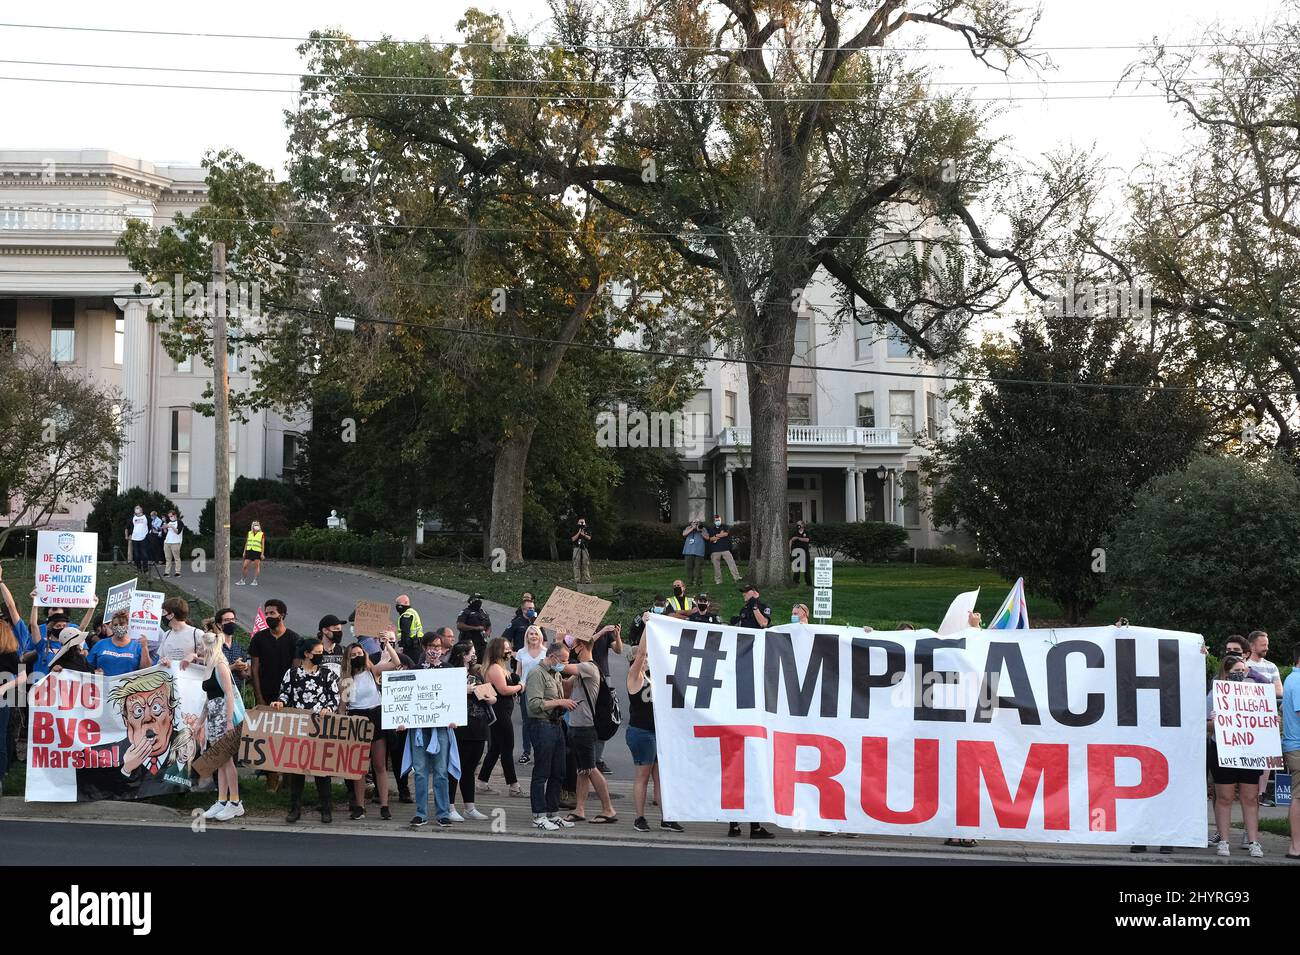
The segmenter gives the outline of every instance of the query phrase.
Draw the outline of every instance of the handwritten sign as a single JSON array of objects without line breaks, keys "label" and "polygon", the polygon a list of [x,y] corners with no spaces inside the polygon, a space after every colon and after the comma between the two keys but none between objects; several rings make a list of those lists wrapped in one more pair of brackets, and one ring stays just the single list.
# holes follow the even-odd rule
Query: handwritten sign
[{"label": "handwritten sign", "polygon": [[554,631],[558,634],[570,633],[576,636],[590,636],[600,629],[602,620],[611,606],[610,601],[557,586],[552,592],[536,621],[537,626]]},{"label": "handwritten sign", "polygon": [[109,588],[104,609],[104,617],[107,621],[116,613],[120,611],[130,611],[131,597],[137,587],[138,577],[124,582]]},{"label": "handwritten sign", "polygon": [[383,728],[464,725],[467,721],[467,671],[464,667],[397,671],[391,671],[383,675],[381,698],[381,724]]},{"label": "handwritten sign", "polygon": [[161,607],[166,595],[160,592],[134,590],[131,596],[129,615],[128,634],[130,641],[144,637],[152,651],[160,642]]},{"label": "handwritten sign", "polygon": [[57,531],[38,531],[35,573],[36,605],[47,607],[88,607],[94,603],[97,568],[98,533],[88,533]]},{"label": "handwritten sign", "polygon": [[385,631],[393,629],[389,614],[389,605],[380,601],[359,600],[355,606],[354,631],[357,636],[379,637]]},{"label": "handwritten sign", "polygon": [[1214,711],[1213,718],[1219,766],[1227,768],[1264,770],[1284,767],[1281,751],[1280,724],[1272,685],[1246,681],[1215,680],[1212,691]]},{"label": "handwritten sign", "polygon": [[331,712],[316,713],[300,709],[259,707],[247,711],[245,719],[240,726],[241,736],[237,759],[239,763],[267,771],[302,775],[325,776],[354,780],[364,778],[370,767],[370,751],[374,733],[373,723],[366,717],[346,716]]}]

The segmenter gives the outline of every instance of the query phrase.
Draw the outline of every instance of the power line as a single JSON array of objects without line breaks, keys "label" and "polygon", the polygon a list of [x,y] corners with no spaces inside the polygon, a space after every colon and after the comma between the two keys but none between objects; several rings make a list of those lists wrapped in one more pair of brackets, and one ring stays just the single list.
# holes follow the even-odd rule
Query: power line
[{"label": "power line", "polygon": [[[0,59],[0,64],[85,69],[143,71],[150,72],[350,80],[445,82],[488,84],[586,86],[610,86],[612,81],[602,80],[542,78],[476,77],[448,74],[428,76],[405,74],[333,74],[302,71],[270,71],[100,63],[78,63],[59,61]],[[949,81],[925,80],[924,86],[1028,86],[1121,84],[1127,82],[1155,82],[1151,80],[1135,80],[1122,77],[1081,79],[1050,78],[1018,80],[1002,79]],[[787,86],[816,85],[810,82],[763,81],[669,80],[650,79],[638,82],[657,87],[721,87],[762,88]],[[833,86],[851,88],[869,88],[889,86],[888,82],[872,81],[836,81]],[[1217,82],[1215,77],[1180,78],[1184,84]]]},{"label": "power line", "polygon": [[[651,104],[703,102],[700,97],[682,97],[632,96],[613,94],[604,96],[556,94],[545,96],[530,94],[483,94],[468,92],[417,92],[365,91],[350,89],[344,91],[361,97],[488,100],[557,100],[571,102],[640,103]],[[109,80],[42,77],[0,76],[0,81],[200,91],[260,93],[272,93],[304,97],[333,95],[328,91],[275,88],[157,83]],[[1009,96],[963,97],[968,102],[1038,102],[1090,100],[1167,99],[1164,94],[1112,94],[1074,94],[1043,96]],[[781,98],[781,104],[822,103],[860,103],[857,98],[814,97],[810,98]],[[766,103],[760,98],[729,98],[711,97],[704,101],[710,104],[734,103],[760,106]]]},{"label": "power line", "polygon": [[[0,28],[25,29],[213,39],[231,39],[294,42],[329,42],[373,45],[381,43],[451,47],[491,47],[501,45],[529,49],[571,49],[595,52],[618,51],[736,53],[750,51],[775,52],[797,51],[814,52],[835,52],[850,51],[850,47],[829,47],[817,45],[795,45],[767,47],[733,47],[674,45],[650,46],[643,44],[596,44],[528,43],[503,39],[488,41],[435,40],[429,38],[406,40],[393,38],[359,39],[351,37],[221,33],[213,32],[152,30],[134,28],[77,26],[22,23],[0,23]],[[1016,53],[1071,51],[1121,51],[1144,50],[1157,45],[1164,49],[1218,49],[1226,47],[1283,47],[1291,45],[1283,41],[1264,41],[1242,42],[1223,42],[1176,44],[1091,44],[1016,47]],[[971,54],[968,46],[915,46],[911,47],[863,47],[856,52],[957,52]]]}]

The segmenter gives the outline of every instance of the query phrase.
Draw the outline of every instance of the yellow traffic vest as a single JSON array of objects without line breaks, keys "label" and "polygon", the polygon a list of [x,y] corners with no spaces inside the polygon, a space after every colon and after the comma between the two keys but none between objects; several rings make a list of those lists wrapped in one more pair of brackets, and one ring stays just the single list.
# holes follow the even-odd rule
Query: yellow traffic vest
[{"label": "yellow traffic vest", "polygon": [[263,552],[264,532],[260,531],[256,532],[250,531],[247,536],[245,550],[251,551],[255,551],[259,553]]}]

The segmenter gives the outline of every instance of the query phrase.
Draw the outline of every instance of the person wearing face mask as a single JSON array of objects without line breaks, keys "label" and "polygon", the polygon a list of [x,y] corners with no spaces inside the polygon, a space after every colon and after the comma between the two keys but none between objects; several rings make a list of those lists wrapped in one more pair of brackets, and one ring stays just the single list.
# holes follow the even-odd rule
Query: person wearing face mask
[{"label": "person wearing face mask", "polygon": [[127,610],[120,610],[110,620],[111,638],[99,641],[88,651],[87,662],[95,673],[110,676],[116,676],[152,666],[152,662],[146,639],[143,635],[133,642],[128,636],[129,623]]},{"label": "person wearing face mask", "polygon": [[[1217,830],[1210,839],[1210,844],[1216,846],[1217,855],[1229,857],[1232,807],[1234,799],[1239,797],[1248,841],[1247,848],[1250,856],[1257,859],[1264,855],[1258,839],[1259,806],[1258,801],[1260,774],[1258,770],[1228,768],[1219,766],[1214,720],[1214,696],[1212,687],[1206,698],[1207,718],[1207,762],[1215,789],[1214,813]],[[1245,681],[1250,666],[1238,656],[1225,656],[1216,675],[1217,680]]]},{"label": "person wearing face mask", "polygon": [[[380,683],[384,672],[398,669],[400,665],[391,632],[381,645],[381,659],[378,664],[372,662],[362,646],[356,642],[346,649],[346,667],[340,685],[341,698],[349,715],[367,717],[374,726],[374,737],[371,745],[370,764],[374,772],[376,790],[380,807],[380,815],[383,820],[392,820],[389,803],[387,738],[381,724],[381,704]],[[366,779],[362,778],[351,781],[353,800],[348,818],[355,820],[365,818]],[[338,635],[341,640],[341,626]]]},{"label": "person wearing face mask", "polygon": [[396,632],[399,638],[399,645],[403,653],[414,660],[418,655],[424,634],[424,630],[419,613],[412,607],[409,595],[403,594],[397,596],[394,606],[397,617]]},{"label": "person wearing face mask", "polygon": [[473,593],[470,598],[466,607],[457,618],[457,626],[460,641],[468,640],[473,643],[477,657],[481,659],[485,655],[487,639],[491,636],[491,622],[489,616],[482,606],[483,602],[481,593]]},{"label": "person wearing face mask", "polygon": [[[283,601],[273,598],[265,602],[262,610],[268,626],[253,633],[250,642],[251,676],[256,704],[265,707],[277,698],[283,678],[293,665],[300,636],[288,628],[286,623],[287,609]],[[267,791],[277,791],[281,782],[279,774],[267,772]]]},{"label": "person wearing face mask", "polygon": [[592,538],[587,529],[587,524],[584,517],[579,517],[575,533],[571,536],[574,583],[592,583],[589,547]]},{"label": "person wearing face mask", "polygon": [[257,586],[263,559],[265,558],[267,550],[267,542],[259,521],[253,521],[247,534],[241,569],[241,577],[236,585],[241,586],[249,582],[246,580],[250,565],[253,569],[252,586]]},{"label": "person wearing face mask", "polygon": [[327,614],[319,621],[317,635],[321,638],[324,650],[322,665],[332,670],[340,680],[347,676],[344,667],[343,622],[335,615]]},{"label": "person wearing face mask", "polygon": [[667,601],[666,612],[671,616],[680,619],[688,619],[694,605],[690,597],[686,595],[686,589],[684,583],[680,578],[673,582],[672,594]]},{"label": "person wearing face mask", "polygon": [[[791,623],[807,625],[809,622],[809,612],[808,608],[805,604],[800,603],[793,605],[791,616]],[[870,632],[869,628],[863,628],[868,632]]]},{"label": "person wearing face mask", "polygon": [[[24,655],[22,661],[30,666],[33,684],[38,683],[48,675],[53,661],[65,643],[88,627],[99,599],[94,597],[94,602],[83,617],[80,629],[72,625],[67,611],[62,608],[53,608],[48,611],[45,626],[38,625],[36,598],[38,593],[33,589],[31,596],[33,602],[30,621],[30,631],[34,634],[40,633],[40,639],[35,642],[33,648]],[[74,657],[69,668],[89,671],[84,662],[78,667],[79,658]]]},{"label": "person wearing face mask", "polygon": [[468,820],[483,821],[489,818],[476,809],[475,774],[487,744],[490,725],[494,715],[492,708],[498,698],[490,685],[486,685],[478,665],[478,659],[472,642],[464,641],[455,644],[447,660],[447,668],[467,668],[467,724],[455,726],[454,731],[460,764],[459,787],[465,814],[458,814],[454,805],[457,784],[449,777],[449,790],[452,798],[449,818],[454,823]]},{"label": "person wearing face mask", "polygon": [[[295,651],[302,664],[287,670],[283,675],[277,697],[270,704],[275,710],[287,707],[308,710],[314,713],[337,712],[340,708],[338,680],[331,671],[319,665],[323,654],[322,642],[316,636],[298,640]],[[306,779],[303,774],[290,774],[290,808],[286,818],[286,823],[294,823],[301,817],[302,795]],[[327,824],[332,822],[332,795],[330,777],[314,777],[320,803],[321,822]]]},{"label": "person wearing face mask", "polygon": [[149,561],[147,540],[149,533],[149,521],[141,506],[136,506],[130,520],[126,533],[132,562],[139,573],[148,573],[148,559]]},{"label": "person wearing face mask", "polygon": [[639,645],[642,640],[646,625],[652,614],[661,615],[667,612],[667,598],[662,595],[656,595],[651,608],[637,616],[632,623],[626,643],[633,646]]},{"label": "person wearing face mask", "polygon": [[237,690],[241,691],[250,672],[250,659],[246,650],[234,639],[237,628],[237,615],[235,609],[227,607],[218,611],[215,618],[219,630],[222,635],[222,651],[229,667]]},{"label": "person wearing face mask", "polygon": [[[214,617],[203,621],[203,653],[198,662],[211,669],[211,673],[201,686],[207,697],[205,715],[205,746],[211,746],[237,726],[244,716],[243,707],[223,650],[223,634]],[[245,814],[239,791],[238,773],[233,756],[216,769],[217,802],[202,814],[204,818],[221,822],[230,821]]]},{"label": "person wearing face mask", "polygon": [[172,574],[173,564],[175,568],[174,576],[180,579],[181,555],[181,547],[186,527],[175,509],[169,511],[164,526],[164,539],[165,569],[162,576],[167,577]]},{"label": "person wearing face mask", "polygon": [[709,555],[714,569],[715,585],[722,585],[721,564],[725,562],[734,581],[740,581],[740,575],[732,552],[733,542],[730,526],[724,523],[719,515],[714,515],[711,528],[706,529],[706,539],[708,543]]},{"label": "person wearing face mask", "polygon": [[495,719],[489,727],[489,743],[478,777],[478,791],[488,793],[496,791],[490,785],[491,772],[499,759],[510,797],[523,797],[514,766],[514,734],[513,713],[515,698],[524,691],[524,686],[514,671],[515,654],[511,642],[501,636],[489,640],[482,672],[484,680],[493,687],[497,698],[494,708]]},{"label": "person wearing face mask", "polygon": [[501,635],[510,641],[513,647],[523,647],[527,631],[535,622],[538,615],[532,595],[526,592],[516,613],[511,623]]},{"label": "person wearing face mask", "polygon": [[171,661],[177,661],[182,669],[198,659],[203,653],[202,631],[188,623],[189,608],[186,601],[179,597],[172,597],[164,601],[162,608],[163,635],[158,646],[158,660],[164,665]]},{"label": "person wearing face mask", "polygon": [[564,819],[560,812],[560,795],[563,785],[566,762],[566,747],[563,726],[563,715],[577,707],[576,701],[570,699],[562,676],[570,650],[562,641],[556,640],[549,645],[542,663],[531,670],[526,681],[525,704],[529,715],[535,759],[530,784],[530,798],[534,826],[545,831],[572,828],[575,824]]},{"label": "person wearing face mask", "polygon": [[709,595],[701,593],[696,596],[693,611],[688,618],[691,622],[720,625],[721,621],[712,605]]},{"label": "person wearing face mask", "polygon": [[701,583],[702,569],[707,547],[703,529],[702,521],[694,518],[683,530],[682,535],[684,539],[682,551],[684,562],[685,579],[689,586],[698,587]]}]

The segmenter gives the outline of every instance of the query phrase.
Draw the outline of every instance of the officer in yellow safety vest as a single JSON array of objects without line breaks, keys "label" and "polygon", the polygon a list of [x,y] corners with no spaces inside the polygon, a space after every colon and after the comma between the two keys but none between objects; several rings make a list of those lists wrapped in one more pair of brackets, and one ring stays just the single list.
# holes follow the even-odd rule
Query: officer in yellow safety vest
[{"label": "officer in yellow safety vest", "polygon": [[250,563],[253,568],[252,586],[258,586],[258,579],[260,575],[261,563],[265,555],[266,547],[265,535],[258,521],[253,521],[246,538],[241,571],[241,578],[236,585],[245,585]]},{"label": "officer in yellow safety vest", "polygon": [[688,619],[695,606],[690,597],[686,596],[684,583],[680,578],[674,581],[672,596],[668,598],[666,611],[670,616],[682,619]]},{"label": "officer in yellow safety vest", "polygon": [[396,597],[395,608],[398,615],[397,628],[400,649],[414,660],[422,659],[422,638],[424,633],[420,616],[410,604],[410,597],[404,594]]}]

